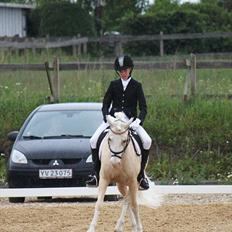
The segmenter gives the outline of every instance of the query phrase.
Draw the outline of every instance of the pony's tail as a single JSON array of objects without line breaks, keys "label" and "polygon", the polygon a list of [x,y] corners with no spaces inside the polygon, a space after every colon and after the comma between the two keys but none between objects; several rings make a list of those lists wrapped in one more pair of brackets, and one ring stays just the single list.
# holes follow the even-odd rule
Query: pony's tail
[{"label": "pony's tail", "polygon": [[155,191],[155,183],[153,182],[147,177],[150,187],[148,190],[142,191],[138,191],[138,197],[137,195],[138,204],[146,206],[150,208],[156,208],[161,206],[163,201],[163,196],[161,194],[157,194]]}]

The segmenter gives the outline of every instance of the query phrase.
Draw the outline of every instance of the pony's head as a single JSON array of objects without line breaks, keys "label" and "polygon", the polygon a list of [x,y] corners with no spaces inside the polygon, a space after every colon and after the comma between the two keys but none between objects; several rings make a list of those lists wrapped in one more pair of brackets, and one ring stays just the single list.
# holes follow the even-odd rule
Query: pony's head
[{"label": "pony's head", "polygon": [[111,162],[113,166],[117,166],[121,164],[121,160],[123,155],[125,152],[130,141],[130,137],[128,131],[129,126],[133,120],[133,118],[132,118],[128,121],[126,121],[122,120],[121,116],[119,113],[115,118],[109,115],[107,117],[107,122],[109,123],[110,127],[109,133],[108,136],[108,145],[110,150],[111,158]]}]

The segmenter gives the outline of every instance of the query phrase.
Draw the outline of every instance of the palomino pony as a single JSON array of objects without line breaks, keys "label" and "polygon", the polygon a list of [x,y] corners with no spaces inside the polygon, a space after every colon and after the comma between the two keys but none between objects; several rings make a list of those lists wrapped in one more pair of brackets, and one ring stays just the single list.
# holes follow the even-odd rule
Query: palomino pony
[{"label": "palomino pony", "polygon": [[121,214],[119,218],[115,227],[115,231],[119,232],[123,231],[124,224],[127,211],[129,211],[129,213],[132,225],[132,232],[141,232],[143,231],[139,216],[137,200],[138,185],[137,181],[137,177],[140,170],[141,156],[136,155],[130,135],[129,130],[129,126],[133,119],[126,122],[122,120],[122,113],[117,113],[115,118],[111,116],[107,116],[107,121],[110,125],[110,129],[107,134],[103,140],[100,148],[101,164],[99,187],[98,197],[95,208],[94,216],[87,232],[94,232],[98,220],[100,207],[104,200],[104,196],[108,185],[113,182],[116,182],[119,191],[123,197],[123,204]]}]

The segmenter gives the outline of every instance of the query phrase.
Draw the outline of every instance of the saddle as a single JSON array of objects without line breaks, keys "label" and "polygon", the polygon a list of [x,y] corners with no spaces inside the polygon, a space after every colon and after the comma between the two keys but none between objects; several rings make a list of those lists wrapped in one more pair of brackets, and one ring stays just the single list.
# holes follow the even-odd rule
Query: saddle
[{"label": "saddle", "polygon": [[[140,156],[142,153],[143,147],[141,138],[139,136],[134,130],[130,129],[129,130],[129,135],[132,141],[133,146],[137,155]],[[102,142],[109,130],[109,127],[105,129],[100,135],[97,142],[97,150],[99,151],[100,146]]]}]

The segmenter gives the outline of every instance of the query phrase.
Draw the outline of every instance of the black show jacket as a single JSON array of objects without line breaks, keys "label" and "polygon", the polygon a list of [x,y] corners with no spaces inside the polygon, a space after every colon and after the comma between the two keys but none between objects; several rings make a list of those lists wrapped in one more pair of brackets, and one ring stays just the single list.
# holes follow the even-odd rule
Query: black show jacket
[{"label": "black show jacket", "polygon": [[[105,94],[103,101],[102,114],[103,112],[104,121],[106,121],[106,115],[110,114],[110,115],[114,116],[114,113],[122,111],[126,114],[129,119],[132,117],[137,118],[137,103],[139,106],[139,115],[138,117],[141,121],[140,125],[141,124],[142,124],[146,116],[147,112],[147,106],[146,101],[141,83],[131,78],[124,92],[123,87],[121,79],[119,79],[112,81],[111,82]],[[111,104],[112,104],[111,110],[110,108]]]}]

